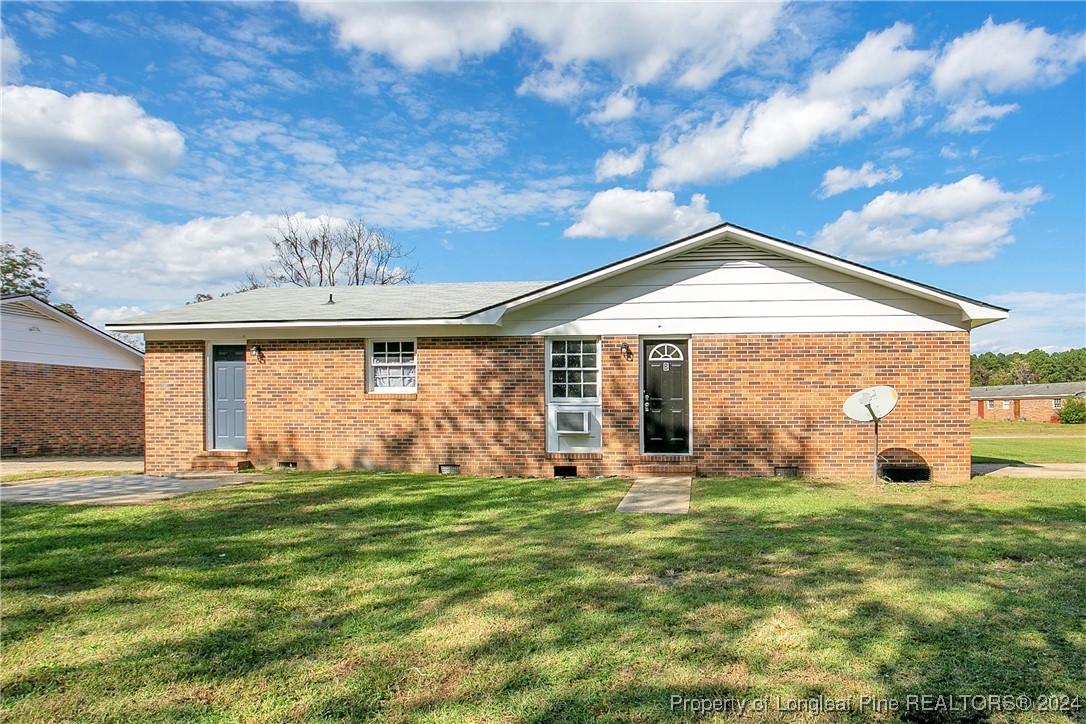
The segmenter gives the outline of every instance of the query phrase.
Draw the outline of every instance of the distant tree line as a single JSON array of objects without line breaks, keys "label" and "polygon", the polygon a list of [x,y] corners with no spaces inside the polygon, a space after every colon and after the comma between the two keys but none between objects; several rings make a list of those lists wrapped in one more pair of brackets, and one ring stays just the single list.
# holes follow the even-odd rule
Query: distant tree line
[{"label": "distant tree line", "polygon": [[970,375],[972,386],[989,386],[1086,381],[1086,348],[1077,348],[1051,354],[1039,349],[1024,353],[999,354],[990,352],[971,356]]}]

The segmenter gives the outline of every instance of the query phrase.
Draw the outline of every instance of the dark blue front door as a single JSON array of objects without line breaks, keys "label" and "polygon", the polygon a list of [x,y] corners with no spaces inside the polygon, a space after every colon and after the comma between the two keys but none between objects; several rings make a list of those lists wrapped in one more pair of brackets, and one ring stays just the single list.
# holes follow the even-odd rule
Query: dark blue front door
[{"label": "dark blue front door", "polygon": [[213,392],[213,433],[215,449],[230,449],[243,450],[247,449],[246,432],[245,370],[245,347],[241,345],[215,345],[212,352]]}]

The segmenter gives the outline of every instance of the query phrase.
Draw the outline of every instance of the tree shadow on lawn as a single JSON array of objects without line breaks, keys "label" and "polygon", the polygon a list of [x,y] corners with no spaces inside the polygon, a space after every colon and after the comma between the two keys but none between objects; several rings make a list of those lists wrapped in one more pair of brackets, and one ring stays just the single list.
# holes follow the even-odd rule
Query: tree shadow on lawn
[{"label": "tree shadow on lawn", "polygon": [[[613,480],[532,481],[347,474],[309,479],[305,476],[137,509],[5,506],[3,578],[4,708],[69,717],[71,707],[142,701],[134,714],[163,715],[170,706],[143,693],[171,686],[212,688],[212,711],[268,706],[262,699],[286,700],[293,715],[336,718],[439,716],[530,719],[671,716],[668,693],[746,697],[867,694],[1064,693],[1086,697],[1086,573],[1086,505],[1021,505],[1000,510],[927,499],[877,502],[848,497],[848,487],[776,480],[698,482],[695,511],[689,516],[628,516],[612,512],[628,484]],[[65,647],[53,637],[82,625],[90,615],[107,617],[106,633],[128,619],[135,631],[192,617],[191,626],[113,641],[113,650],[90,663],[46,661],[41,647]]]}]

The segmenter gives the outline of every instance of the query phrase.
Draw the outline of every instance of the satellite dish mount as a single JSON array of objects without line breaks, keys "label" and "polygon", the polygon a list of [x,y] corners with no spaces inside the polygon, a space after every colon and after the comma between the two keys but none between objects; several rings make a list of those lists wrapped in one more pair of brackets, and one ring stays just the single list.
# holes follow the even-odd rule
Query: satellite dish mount
[{"label": "satellite dish mount", "polygon": [[873,481],[879,483],[878,448],[878,439],[879,421],[893,410],[899,398],[895,389],[888,386],[877,386],[858,391],[849,397],[843,405],[843,410],[848,417],[859,422],[874,422]]}]

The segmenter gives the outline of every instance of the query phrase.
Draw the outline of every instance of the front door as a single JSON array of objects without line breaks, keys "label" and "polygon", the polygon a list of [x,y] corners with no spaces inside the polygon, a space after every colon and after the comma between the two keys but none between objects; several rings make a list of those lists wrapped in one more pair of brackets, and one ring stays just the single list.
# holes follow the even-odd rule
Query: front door
[{"label": "front door", "polygon": [[247,449],[246,432],[245,358],[245,345],[215,345],[212,352],[213,408],[212,412],[214,449],[226,449],[243,450]]},{"label": "front door", "polygon": [[690,452],[689,410],[688,405],[688,340],[667,341],[645,341],[643,345],[643,423],[642,428],[644,451],[651,454],[686,454]]}]

